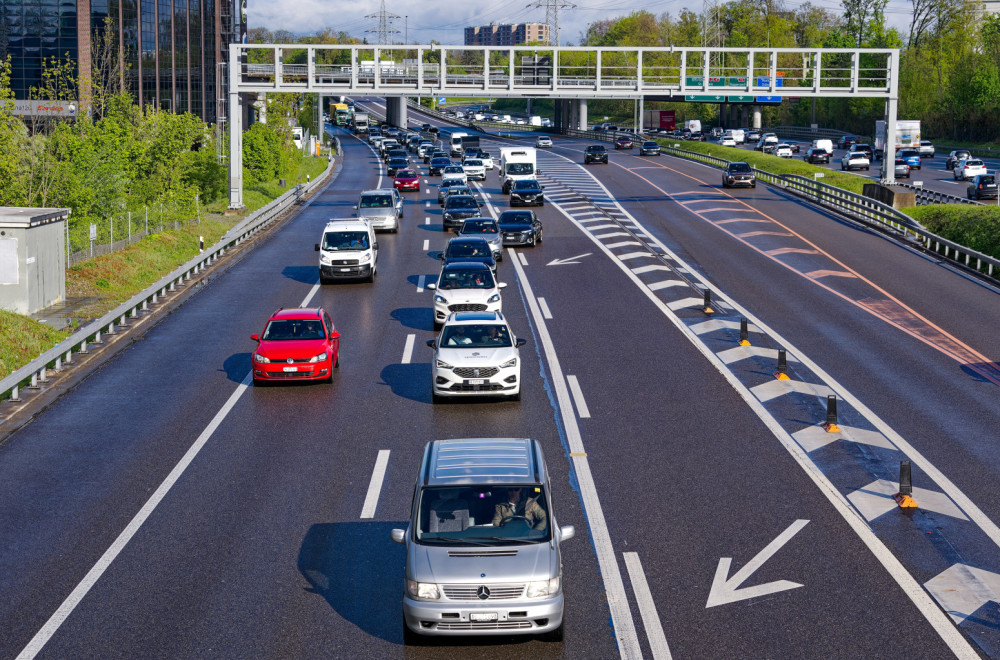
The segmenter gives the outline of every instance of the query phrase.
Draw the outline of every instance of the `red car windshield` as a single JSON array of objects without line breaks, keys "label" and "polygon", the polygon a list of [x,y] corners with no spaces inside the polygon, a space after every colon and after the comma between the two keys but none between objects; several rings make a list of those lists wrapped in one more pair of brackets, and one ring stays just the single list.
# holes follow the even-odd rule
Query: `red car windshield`
[{"label": "red car windshield", "polygon": [[268,324],[261,339],[265,341],[312,340],[325,338],[322,322],[317,319],[291,319],[289,320],[272,320]]}]

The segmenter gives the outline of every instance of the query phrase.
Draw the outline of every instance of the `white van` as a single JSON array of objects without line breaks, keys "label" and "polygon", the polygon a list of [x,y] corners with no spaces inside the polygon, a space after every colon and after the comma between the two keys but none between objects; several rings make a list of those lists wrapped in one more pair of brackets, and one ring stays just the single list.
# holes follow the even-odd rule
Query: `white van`
[{"label": "white van", "polygon": [[464,148],[462,142],[462,137],[468,136],[468,133],[462,132],[453,132],[450,136],[450,156],[462,156],[464,152]]},{"label": "white van", "polygon": [[823,149],[828,153],[826,154],[832,155],[834,149],[832,140],[828,139],[818,139],[812,141],[811,146],[812,149]]},{"label": "white van", "polygon": [[532,147],[520,147],[516,148],[504,148],[500,150],[499,173],[503,194],[508,194],[514,180],[527,179],[536,179],[539,172],[536,167],[536,149]]},{"label": "white van", "polygon": [[335,279],[363,279],[369,282],[374,282],[377,266],[378,244],[372,224],[362,219],[353,218],[349,219],[331,219],[324,228],[320,243],[315,244],[315,251],[319,252],[319,279],[321,284],[326,284]]}]

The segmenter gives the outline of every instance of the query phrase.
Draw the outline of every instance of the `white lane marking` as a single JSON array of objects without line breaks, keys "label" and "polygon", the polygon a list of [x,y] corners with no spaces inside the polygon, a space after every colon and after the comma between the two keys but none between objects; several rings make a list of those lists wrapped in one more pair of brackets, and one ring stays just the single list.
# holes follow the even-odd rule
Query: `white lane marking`
[{"label": "white lane marking", "polygon": [[415,340],[415,334],[408,334],[405,342],[403,354],[401,362],[403,364],[408,364],[411,362],[413,349]]},{"label": "white lane marking", "polygon": [[510,248],[509,252],[543,348],[552,378],[557,401],[579,486],[602,576],[603,575],[612,622],[622,659],[642,658],[642,654],[617,560],[582,440],[558,357],[524,270],[514,256],[514,250]]},{"label": "white lane marking", "polygon": [[425,225],[429,225],[431,221],[430,217],[425,217]]},{"label": "white lane marking", "polygon": [[360,518],[365,519],[370,519],[374,517],[388,462],[390,450],[380,450],[378,453],[369,487],[367,492]]},{"label": "white lane marking", "polygon": [[423,248],[421,248],[425,251],[429,250],[429,239],[425,239],[423,243]]},{"label": "white lane marking", "polygon": [[623,555],[646,632],[653,658],[659,660],[671,660],[672,656],[656,609],[655,602],[652,596],[637,552],[624,552]]},{"label": "white lane marking", "polygon": [[[790,454],[894,580],[950,649],[957,657],[974,659],[980,657],[932,598],[885,545],[834,485],[755,396],[684,323],[654,292],[649,290],[621,259],[589,234],[571,215],[552,204],[617,265],[680,332],[727,381]],[[736,311],[749,319],[778,343],[797,353],[805,366],[842,393],[842,398],[873,422],[894,443],[921,464],[922,469],[936,480],[960,507],[981,526],[993,524],[970,500],[886,424],[814,363],[796,350],[779,334],[731,300],[726,298]],[[657,239],[653,238],[655,244],[676,259]],[[697,272],[694,276],[707,285]],[[642,256],[641,252],[627,256]],[[980,522],[975,512],[984,518]],[[961,500],[954,495],[956,490]]]},{"label": "white lane marking", "polygon": [[575,375],[567,375],[566,378],[575,403],[579,418],[590,418],[590,414],[577,379]]},{"label": "white lane marking", "polygon": [[306,307],[315,295],[319,290],[321,285],[317,282],[311,289],[300,304],[300,307]]},{"label": "white lane marking", "polygon": [[417,283],[417,293],[423,293],[426,281],[426,275],[419,275]]},{"label": "white lane marking", "polygon": [[430,208],[430,200],[426,200],[428,201],[425,201],[425,208]]},{"label": "white lane marking", "polygon": [[539,296],[538,301],[539,306],[544,318],[547,320],[552,320],[553,318],[552,314],[544,298]]},{"label": "white lane marking", "polygon": [[720,559],[706,605],[706,609],[746,599],[759,597],[805,586],[786,580],[780,580],[748,587],[740,587],[749,578],[810,521],[799,518],[739,570],[730,577],[729,572],[733,559],[728,556]]},{"label": "white lane marking", "polygon": [[528,266],[528,264],[523,252],[518,252],[517,254],[520,261],[523,266]]},{"label": "white lane marking", "polygon": [[248,372],[237,388],[152,495],[116,539],[31,640],[18,656],[18,660],[26,660],[35,657],[42,649],[113,562],[183,474],[247,389],[252,379],[252,372]]}]

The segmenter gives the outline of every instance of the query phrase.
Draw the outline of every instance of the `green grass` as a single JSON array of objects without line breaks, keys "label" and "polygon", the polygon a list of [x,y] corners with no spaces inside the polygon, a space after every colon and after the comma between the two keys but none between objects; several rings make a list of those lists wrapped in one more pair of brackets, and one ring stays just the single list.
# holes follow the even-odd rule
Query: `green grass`
[{"label": "green grass", "polygon": [[[279,186],[277,181],[246,185],[244,191],[245,209],[237,214],[226,214],[227,200],[218,200],[204,208],[201,223],[152,235],[122,250],[83,262],[65,271],[67,297],[95,297],[98,301],[79,310],[79,316],[87,318],[98,318],[157,281],[199,253],[199,236],[203,236],[206,247],[217,242],[227,230],[251,213],[279,196],[300,181],[304,183],[307,174],[313,179],[321,174],[328,164],[324,158],[305,158],[293,177],[288,178],[286,187]],[[0,375],[9,374],[60,342],[75,330],[58,331],[24,316],[0,310]]]},{"label": "green grass", "polygon": [[67,334],[24,316],[5,310],[0,310],[0,378],[5,377],[64,339]]}]

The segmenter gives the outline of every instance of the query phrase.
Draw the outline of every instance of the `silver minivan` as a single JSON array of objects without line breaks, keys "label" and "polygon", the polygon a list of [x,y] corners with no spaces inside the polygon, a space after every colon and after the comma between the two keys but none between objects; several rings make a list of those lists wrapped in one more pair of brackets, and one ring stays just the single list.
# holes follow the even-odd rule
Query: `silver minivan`
[{"label": "silver minivan", "polygon": [[393,188],[367,190],[361,193],[358,204],[354,207],[360,219],[369,221],[376,231],[386,231],[397,232],[399,227],[398,219],[403,216],[403,201],[399,192]]},{"label": "silver minivan", "polygon": [[553,510],[549,477],[540,445],[536,440],[519,438],[475,438],[431,441],[426,445],[413,496],[409,528],[392,530],[391,539],[406,546],[406,563],[403,596],[404,642],[419,642],[420,636],[450,636],[531,634],[557,641],[562,639],[564,610],[560,543],[575,535],[574,526],[558,527]]}]

